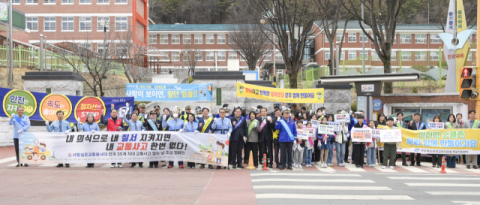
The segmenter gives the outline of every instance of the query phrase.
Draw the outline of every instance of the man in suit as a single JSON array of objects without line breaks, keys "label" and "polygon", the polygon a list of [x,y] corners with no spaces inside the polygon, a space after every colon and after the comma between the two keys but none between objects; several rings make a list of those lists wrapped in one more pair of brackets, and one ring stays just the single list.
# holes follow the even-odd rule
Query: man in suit
[{"label": "man in suit", "polygon": [[[410,121],[409,126],[408,124],[408,129],[413,130],[422,130],[426,129],[426,127],[424,123],[420,121],[421,118],[419,113],[415,113],[413,117],[413,121]],[[411,153],[410,156],[411,163],[410,166],[415,166],[415,160],[417,161],[416,165],[419,166],[421,166],[420,161],[421,157],[421,153],[417,153],[416,158],[415,157],[415,153]]]},{"label": "man in suit", "polygon": [[269,116],[267,116],[267,108],[261,108],[260,115],[261,116],[257,119],[260,123],[259,134],[259,142],[261,154],[259,157],[259,163],[263,163],[263,155],[267,153],[267,159],[268,167],[272,169],[273,159],[273,151],[272,147],[273,135],[272,129],[274,129],[273,119]]},{"label": "man in suit", "polygon": [[244,168],[242,164],[242,150],[244,142],[248,132],[248,129],[245,117],[243,115],[242,117],[242,112],[241,108],[235,108],[234,112],[234,116],[230,119],[232,124],[233,130],[230,137],[230,147],[231,151],[229,154],[229,160],[231,165],[232,163],[232,168],[234,169],[238,167],[239,168]]},{"label": "man in suit", "polygon": [[[395,122],[395,126],[398,128],[408,128],[408,124],[407,123],[403,121],[403,117],[404,117],[402,112],[398,112],[400,113],[397,113],[397,121]],[[406,161],[406,153],[404,152],[403,151],[401,155],[402,159],[402,166],[408,166],[407,162]]]}]

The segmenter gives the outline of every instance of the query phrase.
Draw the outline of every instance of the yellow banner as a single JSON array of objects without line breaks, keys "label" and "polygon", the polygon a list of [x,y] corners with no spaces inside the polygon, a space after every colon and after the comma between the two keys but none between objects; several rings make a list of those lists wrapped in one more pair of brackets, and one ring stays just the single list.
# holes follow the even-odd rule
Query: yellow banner
[{"label": "yellow banner", "polygon": [[[397,149],[398,152],[412,152],[426,154],[451,154],[455,155],[472,154],[480,154],[479,142],[480,136],[480,129],[432,129],[419,131],[415,131],[401,128],[402,136],[402,141],[400,145]],[[381,129],[383,126],[379,126]]]},{"label": "yellow banner", "polygon": [[314,89],[284,89],[265,87],[242,83],[237,82],[237,97],[244,97],[253,98],[271,101],[277,102],[294,103],[324,103],[324,88]]}]

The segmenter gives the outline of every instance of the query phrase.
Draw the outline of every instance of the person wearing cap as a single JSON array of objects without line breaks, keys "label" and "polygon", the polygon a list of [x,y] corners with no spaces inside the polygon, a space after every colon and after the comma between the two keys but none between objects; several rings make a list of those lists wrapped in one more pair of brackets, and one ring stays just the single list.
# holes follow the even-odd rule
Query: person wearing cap
[{"label": "person wearing cap", "polygon": [[248,129],[246,120],[244,116],[242,116],[242,112],[241,108],[236,108],[234,111],[234,115],[231,119],[232,127],[233,127],[232,132],[230,136],[230,146],[231,152],[229,152],[229,159],[233,169],[237,168],[244,168],[242,164],[242,153],[243,145],[245,140],[244,140],[248,134]]},{"label": "person wearing cap", "polygon": [[[390,169],[394,169],[394,167],[396,156],[397,151],[396,142],[384,142],[383,162],[383,164],[382,169],[386,169],[388,160],[389,160]],[[394,129],[398,129],[398,128],[393,126],[394,124],[394,119],[391,117],[390,116],[387,120],[387,127],[383,128],[387,130]]]},{"label": "person wearing cap", "polygon": [[[284,119],[277,118],[277,120],[275,124],[275,129],[280,131],[279,132],[279,141],[281,152],[280,166],[279,169],[282,170],[287,166],[287,169],[292,170],[293,154],[292,148],[294,139],[297,137],[297,131],[295,122],[291,119],[290,118],[290,110],[286,109],[283,112]],[[288,154],[288,166],[287,163],[287,152]]]},{"label": "person wearing cap", "polygon": [[16,159],[17,163],[16,167],[22,166],[28,167],[28,164],[20,164],[19,161],[20,160],[19,155],[19,135],[24,132],[27,132],[30,127],[30,121],[28,116],[24,114],[24,107],[20,106],[18,106],[16,110],[17,114],[18,115],[12,114],[9,120],[9,126],[13,125],[14,130],[13,134],[15,150],[16,154]]},{"label": "person wearing cap", "polygon": [[273,140],[273,134],[272,130],[274,129],[273,119],[269,116],[267,116],[267,108],[261,108],[260,113],[260,117],[256,120],[258,120],[260,124],[259,127],[259,137],[258,139],[260,148],[259,163],[262,164],[263,162],[263,155],[266,154],[267,156],[267,163],[268,168],[272,168],[273,158],[273,150],[272,146]]},{"label": "person wearing cap", "polygon": [[[413,117],[413,119],[408,126],[408,129],[413,130],[422,130],[426,129],[426,127],[424,123],[420,121],[421,117],[422,116],[418,113],[415,113]],[[415,153],[411,152],[410,157],[411,162],[410,166],[415,166],[415,160],[418,161],[416,163],[417,166],[421,166],[420,161],[421,157],[421,153],[417,153],[416,158],[416,160],[415,157]]]},{"label": "person wearing cap", "polygon": [[[172,112],[172,118],[169,119],[166,123],[166,130],[169,131],[174,131],[183,132],[184,122],[183,120],[179,119],[179,111],[176,107]],[[183,161],[178,161],[178,163],[179,167],[183,169],[184,168],[183,163]],[[174,164],[174,161],[169,161],[169,163],[168,168],[172,168]]]},{"label": "person wearing cap", "polygon": [[185,122],[187,122],[188,114],[192,113],[191,112],[191,108],[190,105],[187,105],[185,108],[185,113],[179,118],[181,119]]},{"label": "person wearing cap", "polygon": [[200,106],[197,106],[195,109],[196,114],[195,112],[196,119],[198,122],[203,118],[202,109]]},{"label": "person wearing cap", "polygon": [[146,112],[146,104],[144,103],[140,103],[138,106],[139,110],[139,114],[138,112],[139,117],[138,120],[141,121],[142,121],[142,124],[147,118],[148,120],[148,114]]},{"label": "person wearing cap", "polygon": [[[63,132],[66,134],[68,134],[71,130],[70,124],[65,120],[64,119],[64,112],[60,110],[59,109],[56,113],[56,115],[58,120],[54,121],[51,125],[49,125],[49,121],[45,121],[46,127],[49,133],[50,132]],[[56,166],[58,168],[63,167],[63,163],[62,165],[61,163]],[[65,164],[66,168],[69,168],[69,164],[67,163]]]},{"label": "person wearing cap", "polygon": [[[80,117],[78,117],[77,122],[78,128],[79,130],[83,130],[85,132],[90,132],[94,135],[95,131],[100,131],[100,129],[98,125],[95,121],[95,117],[94,117],[93,113],[88,113],[86,117],[86,123],[82,123],[80,119]],[[87,167],[85,168],[94,168],[94,163],[87,163]]]},{"label": "person wearing cap", "polygon": [[[162,129],[162,121],[157,118],[157,112],[155,111],[151,111],[150,114],[150,119],[149,119],[144,122],[144,126],[146,131],[161,131]],[[158,161],[150,161],[149,164],[149,168],[154,168],[152,167],[158,168]]]},{"label": "person wearing cap", "polygon": [[158,120],[161,120],[161,109],[159,105],[155,105],[154,108],[154,110],[156,114]]},{"label": "person wearing cap", "polygon": [[[129,121],[125,115],[123,119],[122,119],[124,123],[125,123],[128,125],[130,133],[131,132],[133,132],[144,131],[145,129],[143,122],[139,120],[139,113],[138,115],[135,111],[133,114],[132,112],[131,118]],[[133,162],[131,164],[131,168],[135,167],[137,163]],[[143,168],[143,162],[139,162],[139,167],[142,168]]]}]

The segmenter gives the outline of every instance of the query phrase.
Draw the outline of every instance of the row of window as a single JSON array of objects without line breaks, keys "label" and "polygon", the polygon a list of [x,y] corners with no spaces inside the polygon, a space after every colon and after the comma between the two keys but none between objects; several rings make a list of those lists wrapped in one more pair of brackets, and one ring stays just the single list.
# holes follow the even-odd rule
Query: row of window
[{"label": "row of window", "polygon": [[[215,59],[215,54],[216,52],[217,57],[217,61],[226,61],[226,59],[233,60],[238,59],[238,53],[234,51],[228,51],[230,52],[223,51],[213,52],[215,51],[207,51],[203,52],[195,52],[195,53],[194,57],[196,61],[203,61],[203,56],[205,56],[205,61],[214,61]],[[161,56],[169,56],[170,53],[170,60],[175,61],[180,61],[181,57],[181,52],[179,51],[173,51],[169,52],[161,52]],[[272,59],[272,53],[268,53],[263,56],[263,61],[271,61]],[[281,53],[277,51],[276,50],[274,58],[279,61],[283,60]],[[183,60],[185,61],[189,60],[189,58],[193,56],[192,54],[183,54]],[[150,57],[150,61],[154,61],[158,59],[155,57]],[[241,60],[244,61],[243,57]]]},{"label": "row of window", "polygon": [[[43,25],[44,31],[57,31],[57,24],[56,17],[44,17],[44,21]],[[61,17],[61,31],[74,31],[74,17]],[[92,31],[92,17],[79,17],[79,31]],[[128,17],[115,17],[115,31],[127,31],[128,27]],[[97,31],[103,31],[105,26],[109,32],[110,28],[110,17],[97,17]],[[26,22],[27,28],[31,31],[38,31],[39,29],[38,17],[27,17]]]},{"label": "row of window", "polygon": [[[340,57],[342,59],[340,60],[345,60],[345,52],[348,52],[348,59],[350,60],[361,60],[363,51],[359,51],[360,56],[359,54],[358,59],[357,58],[357,51],[343,51]],[[414,52],[415,57],[415,61],[426,61],[427,59],[427,52],[425,51],[418,51]],[[402,59],[402,61],[408,61],[412,60],[412,51],[401,51]],[[430,60],[434,61],[438,61],[439,59],[439,52],[437,51],[431,51],[429,57],[430,55]],[[372,59],[370,60],[376,61],[380,61],[380,59],[377,54],[376,52],[372,52]],[[330,51],[325,51],[325,58],[326,60],[330,60]],[[391,60],[396,60],[396,57],[397,53],[392,51],[391,56]],[[472,52],[470,51],[468,56],[467,59],[468,61],[472,61]],[[365,59],[368,59],[368,51],[365,51]]]},{"label": "row of window", "polygon": [[[414,34],[415,36],[415,44],[426,44],[427,42],[427,34]],[[411,44],[412,42],[412,34],[400,34],[400,43],[403,44]],[[433,44],[440,44],[443,42],[438,34],[429,34],[430,36],[430,43]],[[357,41],[357,33],[349,33],[347,34],[348,38],[343,40],[345,41],[343,42],[356,43]],[[363,41],[362,40],[362,34],[360,33],[359,43],[360,42],[368,42],[368,36],[367,38],[364,34]],[[338,42],[340,41],[342,37],[342,33],[337,33],[336,40]],[[470,37],[470,43],[474,43],[472,41],[472,37]],[[325,38],[325,42],[329,42],[327,38]],[[396,42],[396,36],[395,34],[394,42]]]},{"label": "row of window", "polygon": [[[115,4],[127,4],[128,2],[128,0],[114,0]],[[61,0],[61,4],[74,4],[74,0]],[[79,0],[79,4],[91,4],[92,2],[92,0]],[[97,4],[109,4],[110,2],[110,0],[97,0]],[[43,3],[46,4],[56,4],[56,0],[44,0]],[[38,0],[26,0],[26,4],[38,4]],[[13,4],[20,4],[21,2],[21,0],[12,0]]]},{"label": "row of window", "polygon": [[[194,44],[203,44],[204,40],[206,44],[214,44],[215,42],[215,34],[205,34],[205,38],[204,39],[203,34],[194,34],[192,40],[192,35],[190,34],[182,34],[182,44],[191,44],[193,40]],[[170,37],[171,44],[180,44],[181,38],[180,39],[180,34],[171,34]],[[226,35],[224,34],[216,34],[217,37],[216,42],[218,44],[226,44],[227,40],[226,39]],[[169,42],[169,35],[167,34],[161,34],[159,40],[161,45],[162,44],[168,44]],[[155,34],[153,35],[149,35],[149,44],[157,44],[157,35]],[[233,44],[235,43],[233,39],[229,37],[228,42],[228,44]]]}]

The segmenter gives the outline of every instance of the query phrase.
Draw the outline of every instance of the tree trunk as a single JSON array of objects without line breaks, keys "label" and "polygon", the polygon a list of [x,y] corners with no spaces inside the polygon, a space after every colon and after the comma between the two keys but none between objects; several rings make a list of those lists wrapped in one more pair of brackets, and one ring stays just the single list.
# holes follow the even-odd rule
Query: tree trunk
[{"label": "tree trunk", "polygon": [[329,75],[335,75],[333,71],[333,69],[335,66],[335,60],[334,56],[335,58],[334,54],[335,54],[333,47],[333,43],[330,43],[330,63],[331,61],[329,68]]},{"label": "tree trunk", "polygon": [[[384,94],[389,94],[393,93],[393,86],[392,82],[384,82],[383,88]],[[384,66],[384,73],[391,73],[391,62],[389,57],[388,55],[388,59],[385,61]]]},{"label": "tree trunk", "polygon": [[293,72],[290,74],[289,75],[290,88],[292,89],[296,89],[297,87],[297,80],[298,72],[294,72],[296,71]]}]

